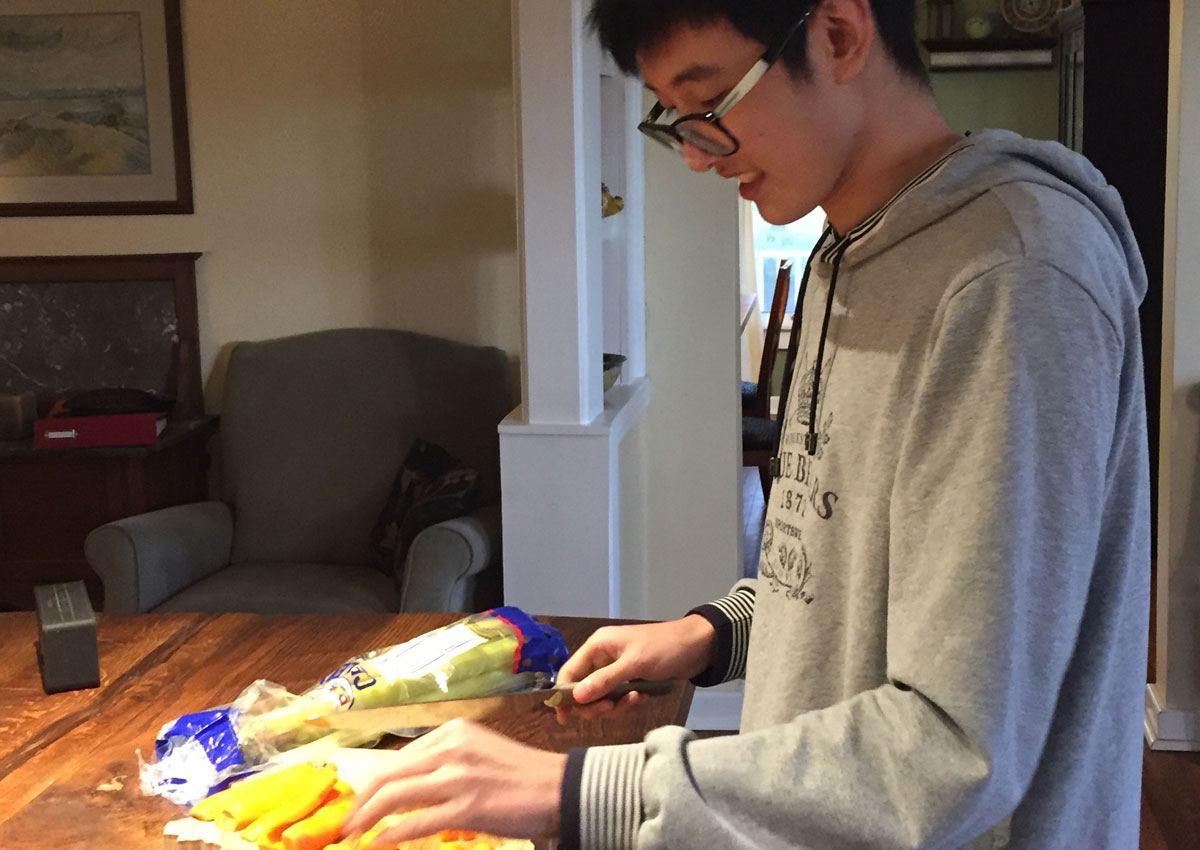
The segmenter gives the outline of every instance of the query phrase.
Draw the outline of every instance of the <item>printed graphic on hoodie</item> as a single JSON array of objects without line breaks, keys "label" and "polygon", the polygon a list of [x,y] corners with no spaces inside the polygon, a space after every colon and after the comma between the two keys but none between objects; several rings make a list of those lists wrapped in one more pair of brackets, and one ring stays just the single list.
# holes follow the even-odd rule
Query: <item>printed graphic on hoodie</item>
[{"label": "printed graphic on hoodie", "polygon": [[[835,414],[824,407],[825,393],[819,395],[817,413],[817,453],[810,456],[803,446],[809,423],[815,367],[806,355],[794,381],[779,448],[780,475],[771,485],[771,506],[764,529],[759,571],[760,579],[765,579],[772,592],[785,594],[786,598],[810,604],[815,600],[814,567],[805,544],[803,526],[811,527],[811,522],[804,522],[810,515],[823,521],[833,518],[838,494],[822,485],[821,467]],[[826,377],[831,373],[837,347],[827,346],[823,371]]]}]

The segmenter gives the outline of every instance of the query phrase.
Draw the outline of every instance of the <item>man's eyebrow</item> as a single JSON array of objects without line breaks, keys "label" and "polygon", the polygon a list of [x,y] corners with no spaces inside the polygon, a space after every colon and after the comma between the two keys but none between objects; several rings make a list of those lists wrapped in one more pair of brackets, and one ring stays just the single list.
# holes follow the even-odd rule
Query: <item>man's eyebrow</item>
[{"label": "man's eyebrow", "polygon": [[710,64],[705,65],[699,64],[695,64],[682,71],[673,78],[672,85],[677,86],[687,82],[695,82],[704,80],[712,77],[720,72],[721,68],[718,66]]},{"label": "man's eyebrow", "polygon": [[[709,64],[695,64],[688,67],[676,75],[671,82],[671,86],[677,86],[687,82],[696,82],[706,80],[718,74],[722,70],[720,66]],[[648,83],[643,83],[644,88],[657,96],[657,90]]]}]

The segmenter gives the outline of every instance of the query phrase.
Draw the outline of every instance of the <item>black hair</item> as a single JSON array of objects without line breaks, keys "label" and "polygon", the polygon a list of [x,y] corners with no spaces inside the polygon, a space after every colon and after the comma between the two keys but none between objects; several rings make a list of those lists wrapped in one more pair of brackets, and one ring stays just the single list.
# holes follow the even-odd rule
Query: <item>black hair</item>
[{"label": "black hair", "polygon": [[[598,34],[601,44],[625,74],[638,75],[637,53],[660,46],[679,25],[702,27],[724,19],[743,35],[770,47],[810,8],[818,5],[822,0],[593,0],[588,22]],[[914,0],[869,0],[880,41],[901,72],[929,88],[929,77],[917,47]],[[806,32],[801,30],[791,38],[780,59],[793,75],[804,76],[808,69]]]}]

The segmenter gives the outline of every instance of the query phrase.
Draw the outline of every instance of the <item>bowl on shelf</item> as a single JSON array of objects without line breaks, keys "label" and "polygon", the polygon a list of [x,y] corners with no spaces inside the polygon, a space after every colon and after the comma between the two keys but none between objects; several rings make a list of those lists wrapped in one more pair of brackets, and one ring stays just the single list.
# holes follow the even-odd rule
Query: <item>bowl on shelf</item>
[{"label": "bowl on shelf", "polygon": [[610,353],[603,353],[603,374],[602,383],[604,391],[608,391],[619,379],[623,364],[627,359],[625,355]]}]

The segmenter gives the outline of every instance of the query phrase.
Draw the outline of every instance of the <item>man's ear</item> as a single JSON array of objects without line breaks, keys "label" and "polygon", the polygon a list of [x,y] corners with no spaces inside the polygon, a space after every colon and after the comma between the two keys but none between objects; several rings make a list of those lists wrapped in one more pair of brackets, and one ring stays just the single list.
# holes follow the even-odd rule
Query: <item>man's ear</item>
[{"label": "man's ear", "polygon": [[820,50],[835,82],[844,83],[856,77],[862,72],[872,47],[876,40],[876,27],[869,0],[821,0],[814,13],[815,25],[810,28],[810,50]]}]

